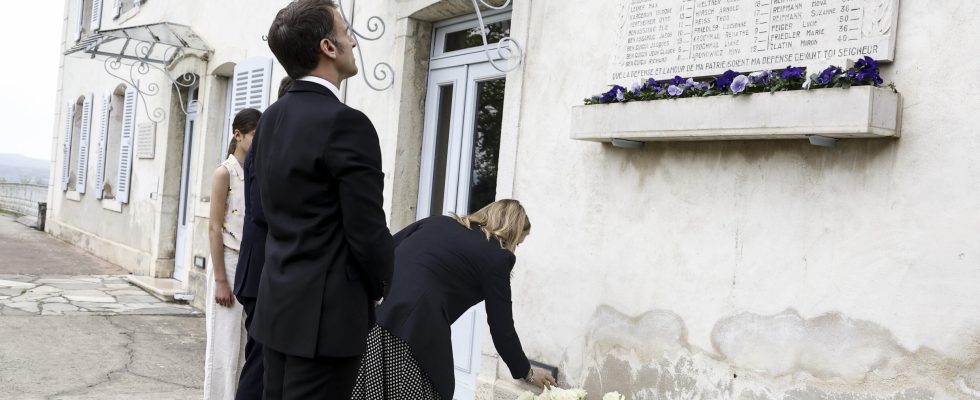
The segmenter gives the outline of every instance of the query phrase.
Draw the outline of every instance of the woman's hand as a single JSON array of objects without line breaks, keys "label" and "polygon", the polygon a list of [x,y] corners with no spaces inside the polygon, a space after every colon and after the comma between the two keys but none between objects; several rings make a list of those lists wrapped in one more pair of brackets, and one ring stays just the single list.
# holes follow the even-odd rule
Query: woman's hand
[{"label": "woman's hand", "polygon": [[557,382],[550,372],[542,368],[532,367],[526,380],[527,382],[544,389],[545,385],[549,386],[556,386]]},{"label": "woman's hand", "polygon": [[215,281],[215,290],[214,294],[216,303],[222,306],[231,307],[235,301],[231,290],[227,281]]}]

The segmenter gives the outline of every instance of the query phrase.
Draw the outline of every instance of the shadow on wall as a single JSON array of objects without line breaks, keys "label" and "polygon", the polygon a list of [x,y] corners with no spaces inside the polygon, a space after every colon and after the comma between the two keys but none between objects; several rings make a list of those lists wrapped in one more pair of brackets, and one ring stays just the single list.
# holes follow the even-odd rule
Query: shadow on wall
[{"label": "shadow on wall", "polygon": [[917,399],[980,398],[980,364],[964,365],[925,347],[912,352],[902,348],[888,330],[871,322],[851,319],[837,312],[805,320],[793,309],[771,316],[743,313],[717,321],[712,333],[713,353],[688,344],[685,324],[680,316],[669,311],[655,310],[636,317],[629,317],[608,306],[600,306],[590,322],[587,335],[565,353],[561,365],[572,384],[580,384],[590,393],[618,391],[631,399],[737,399],[741,400],[788,399]]}]

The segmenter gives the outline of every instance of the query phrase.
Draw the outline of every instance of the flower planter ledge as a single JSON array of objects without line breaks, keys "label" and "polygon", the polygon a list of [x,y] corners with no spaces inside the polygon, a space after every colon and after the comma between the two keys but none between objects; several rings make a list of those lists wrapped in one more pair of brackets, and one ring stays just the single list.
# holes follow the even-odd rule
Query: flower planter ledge
[{"label": "flower planter ledge", "polygon": [[839,139],[858,138],[895,138],[900,137],[901,95],[888,88],[867,86],[857,86],[846,89],[833,88],[765,93],[735,96],[720,96],[576,106],[572,108],[571,127],[571,139],[607,142],[616,139],[639,141],[747,140],[754,139],[804,139],[815,136]]}]

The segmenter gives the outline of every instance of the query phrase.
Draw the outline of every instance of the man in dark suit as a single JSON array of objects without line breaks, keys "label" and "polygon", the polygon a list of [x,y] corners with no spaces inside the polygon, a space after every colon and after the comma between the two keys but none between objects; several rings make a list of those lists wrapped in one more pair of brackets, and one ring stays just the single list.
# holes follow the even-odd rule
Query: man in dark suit
[{"label": "man in dark suit", "polygon": [[[245,314],[245,327],[247,332],[251,330],[260,279],[264,265],[266,238],[268,230],[261,204],[259,186],[256,181],[255,169],[252,160],[254,156],[254,147],[250,147],[244,163],[245,180],[244,184],[245,196],[245,220],[238,264],[234,285],[234,294],[243,307]],[[235,400],[262,400],[264,371],[261,344],[249,336],[245,348],[245,362],[242,369]],[[281,82],[277,98],[282,98],[290,87],[292,79],[287,76]]]},{"label": "man in dark suit", "polygon": [[338,87],[343,80],[358,73],[353,57],[355,42],[332,0],[295,0],[278,13],[267,35],[270,48],[291,78],[295,79],[287,95],[268,108],[259,123],[259,137],[253,160],[268,229],[265,264],[259,285],[251,336],[263,345],[265,370],[264,399],[350,399],[369,329],[374,324],[374,305],[383,298],[392,276],[393,253],[392,240],[382,207],[383,178],[379,139],[373,125],[364,114],[339,102]]}]

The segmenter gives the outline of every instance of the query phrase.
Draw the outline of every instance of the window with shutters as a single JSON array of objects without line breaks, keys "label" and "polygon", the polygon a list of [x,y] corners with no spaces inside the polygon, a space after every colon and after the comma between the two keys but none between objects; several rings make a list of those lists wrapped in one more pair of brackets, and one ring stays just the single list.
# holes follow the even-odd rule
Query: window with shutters
[{"label": "window with shutters", "polygon": [[104,0],[92,0],[89,22],[90,31],[94,32],[101,29],[101,21],[103,12]]},{"label": "window with shutters", "polygon": [[76,23],[75,42],[92,32],[91,25],[93,10],[92,3],[93,5],[93,0],[73,0],[76,16]]},{"label": "window with shutters", "polygon": [[138,102],[136,89],[132,87],[127,87],[125,93],[122,105],[122,115],[117,180],[116,200],[124,204],[129,203],[132,183],[131,178],[132,174],[136,125],[137,110]]},{"label": "window with shutters", "polygon": [[137,9],[141,6],[145,4],[148,0],[107,0],[109,1],[113,1],[113,18],[119,18],[122,16],[124,16],[132,10]]},{"label": "window with shutters", "polygon": [[75,181],[75,191],[82,195],[86,192],[88,174],[90,147],[90,143],[93,121],[93,114],[94,100],[92,95],[88,95],[84,97],[81,115],[81,124],[79,132],[79,141],[77,163]]},{"label": "window with shutters", "polygon": [[72,118],[72,134],[70,138],[70,147],[68,167],[68,177],[67,181],[68,189],[74,191],[77,189],[78,177],[79,153],[81,145],[80,134],[83,125],[82,120],[83,108],[86,100],[85,96],[81,96],[77,100],[74,106],[74,112]]},{"label": "window with shutters", "polygon": [[63,117],[64,119],[64,130],[61,143],[61,174],[60,185],[62,191],[67,192],[69,187],[70,175],[71,153],[71,149],[73,141],[73,135],[75,107],[75,102],[68,102],[66,106]]},{"label": "window with shutters", "polygon": [[254,108],[263,112],[270,102],[272,63],[271,58],[261,57],[253,57],[245,60],[235,66],[231,79],[229,91],[229,104],[226,117],[226,127],[222,143],[225,150],[230,142],[232,130],[231,128],[234,117],[238,112],[246,108]]},{"label": "window with shutters", "polygon": [[116,194],[118,178],[120,142],[122,131],[123,106],[125,99],[126,85],[119,85],[115,90],[110,93],[109,100],[109,112],[107,116],[107,128],[105,132],[105,158],[103,166],[103,180],[101,184],[97,183],[101,188],[102,199],[112,200],[116,198]]}]

